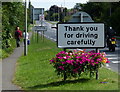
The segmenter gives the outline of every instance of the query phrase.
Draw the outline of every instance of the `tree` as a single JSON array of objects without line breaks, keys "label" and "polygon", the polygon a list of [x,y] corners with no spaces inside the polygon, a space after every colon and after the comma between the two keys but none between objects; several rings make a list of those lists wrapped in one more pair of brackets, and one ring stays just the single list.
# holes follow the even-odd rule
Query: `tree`
[{"label": "tree", "polygon": [[25,20],[24,13],[24,4],[21,2],[3,2],[2,5],[2,48],[6,50],[8,50],[5,48],[13,48],[13,44],[11,43],[13,43],[15,28],[16,26],[20,26],[21,30],[25,29],[24,28],[24,18]]},{"label": "tree", "polygon": [[91,15],[91,16],[95,22],[103,22],[108,26],[106,28],[110,26],[112,26],[115,30],[117,33],[118,34],[120,34],[119,28],[120,30],[120,26],[119,23],[120,25],[119,21],[120,11],[119,13],[120,9],[120,2],[107,2],[97,3],[93,2],[95,3],[91,2],[86,3],[88,4],[83,4],[82,6],[82,10],[86,12]]}]

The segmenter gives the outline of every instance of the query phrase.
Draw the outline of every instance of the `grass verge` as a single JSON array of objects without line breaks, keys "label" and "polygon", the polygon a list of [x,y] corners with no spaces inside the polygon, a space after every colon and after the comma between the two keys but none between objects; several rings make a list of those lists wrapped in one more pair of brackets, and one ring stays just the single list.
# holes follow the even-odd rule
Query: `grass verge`
[{"label": "grass verge", "polygon": [[10,40],[11,46],[8,48],[3,49],[1,48],[0,52],[1,50],[0,54],[1,52],[0,58],[4,59],[5,58],[9,57],[13,52],[14,48],[15,50],[16,44],[15,39],[13,38],[11,39]]},{"label": "grass verge", "polygon": [[53,25],[58,23],[58,21],[50,22],[52,21],[46,21],[49,23]]},{"label": "grass verge", "polygon": [[[39,41],[37,44],[35,35],[33,35],[33,37],[31,39],[31,43],[28,47],[28,54],[29,55],[20,57],[17,63],[17,66],[14,80],[12,81],[16,84],[19,85],[22,89],[27,90],[118,90],[118,74],[109,70],[105,68],[104,67],[99,69],[99,80],[94,79],[96,78],[90,79],[89,80],[89,76],[82,75],[81,78],[77,79],[68,79],[66,82],[62,81],[62,78],[58,77],[54,71],[54,70],[53,66],[49,63],[49,60],[55,56],[58,52],[62,50],[56,47],[56,43],[53,42],[47,39],[44,39],[44,43],[39,37]],[[108,82],[106,83],[99,83],[101,82]]]}]

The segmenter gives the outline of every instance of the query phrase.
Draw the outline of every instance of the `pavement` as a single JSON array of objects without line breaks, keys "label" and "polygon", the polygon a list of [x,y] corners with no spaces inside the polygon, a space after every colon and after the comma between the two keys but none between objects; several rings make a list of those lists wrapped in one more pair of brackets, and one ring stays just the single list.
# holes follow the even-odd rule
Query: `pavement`
[{"label": "pavement", "polygon": [[[15,91],[20,90],[22,89],[18,86],[12,83],[12,81],[14,77],[16,66],[17,61],[20,56],[24,54],[23,52],[24,50],[24,46],[22,42],[20,46],[21,47],[16,48],[12,54],[7,58],[3,59],[1,63],[0,61],[0,69],[2,66],[2,88],[3,92],[4,92],[5,89],[5,91],[6,92],[6,91],[9,92],[13,90],[17,90]],[[33,32],[29,33],[29,34],[31,38],[32,33]]]}]

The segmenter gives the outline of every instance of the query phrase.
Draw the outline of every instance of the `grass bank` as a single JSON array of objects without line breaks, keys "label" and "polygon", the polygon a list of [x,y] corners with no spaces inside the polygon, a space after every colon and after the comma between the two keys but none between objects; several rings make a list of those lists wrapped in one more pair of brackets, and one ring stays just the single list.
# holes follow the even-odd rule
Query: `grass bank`
[{"label": "grass bank", "polygon": [[[36,40],[35,33],[31,39],[31,43],[28,47],[28,54],[29,55],[20,57],[17,63],[17,66],[14,80],[12,81],[16,84],[19,85],[22,89],[27,90],[118,90],[118,74],[109,70],[105,68],[103,68],[99,69],[99,80],[94,79],[96,78],[90,79],[89,80],[89,76],[82,75],[81,78],[77,79],[68,79],[66,82],[62,81],[62,78],[58,77],[54,71],[54,70],[53,66],[49,63],[49,60],[54,57],[55,57],[55,53],[56,54],[63,49],[56,48],[56,43],[53,42],[47,39],[44,39],[44,42],[43,42],[40,37],[39,40],[38,44]],[[102,82],[107,82],[105,83],[100,83]]]}]

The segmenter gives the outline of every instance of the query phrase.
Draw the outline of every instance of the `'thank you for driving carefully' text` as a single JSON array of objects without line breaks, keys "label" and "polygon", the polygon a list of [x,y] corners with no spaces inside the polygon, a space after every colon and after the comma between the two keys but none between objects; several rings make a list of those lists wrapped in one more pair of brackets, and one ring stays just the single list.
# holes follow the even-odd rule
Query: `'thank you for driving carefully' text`
[{"label": "'thank you for driving carefully' text", "polygon": [[[68,44],[66,45],[89,45],[94,46],[96,42],[95,39],[98,39],[98,34],[94,31],[98,31],[98,27],[87,27],[79,26],[75,27],[71,26],[64,26],[64,28],[66,32],[64,34],[64,38],[67,39],[68,39],[66,43]],[[76,40],[72,41],[74,40],[69,40],[69,38],[76,38]],[[74,31],[75,31],[75,34],[69,32]]]}]

